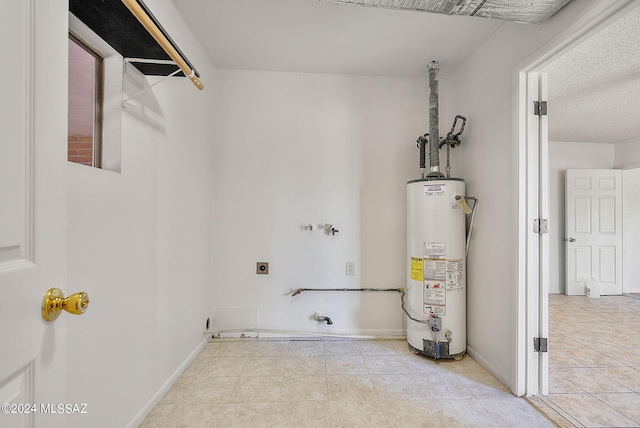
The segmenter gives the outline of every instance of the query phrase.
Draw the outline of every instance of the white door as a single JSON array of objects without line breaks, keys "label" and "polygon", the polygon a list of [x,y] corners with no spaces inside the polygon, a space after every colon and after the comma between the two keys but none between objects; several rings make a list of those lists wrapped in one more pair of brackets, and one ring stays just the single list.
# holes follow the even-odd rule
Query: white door
[{"label": "white door", "polygon": [[0,320],[2,335],[0,347],[0,427],[56,427],[65,425],[66,414],[43,414],[47,404],[66,404],[66,343],[64,314],[55,322],[46,322],[41,315],[43,294],[51,287],[57,287],[65,291],[66,247],[64,172],[66,149],[66,48],[67,29],[59,24],[66,22],[66,2],[59,0],[23,0],[19,1],[3,1],[0,7],[0,55],[3,59],[0,71],[0,204]]},{"label": "white door", "polygon": [[586,295],[585,281],[593,278],[599,283],[600,294],[609,295],[622,294],[622,170],[583,169],[568,169],[566,175],[566,295]]}]

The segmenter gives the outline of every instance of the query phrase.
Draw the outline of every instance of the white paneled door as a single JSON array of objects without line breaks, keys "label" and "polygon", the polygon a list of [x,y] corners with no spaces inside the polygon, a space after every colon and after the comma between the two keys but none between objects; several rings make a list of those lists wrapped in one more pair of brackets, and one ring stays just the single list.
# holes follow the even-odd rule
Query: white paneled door
[{"label": "white paneled door", "polygon": [[64,179],[66,156],[66,49],[67,28],[58,24],[66,22],[67,9],[65,1],[55,0],[3,1],[0,10],[0,56],[4,59],[0,71],[0,240],[0,323],[2,334],[0,345],[0,427],[66,427],[66,408],[57,405],[66,405],[66,356],[65,313],[55,322],[46,322],[41,314],[43,296],[49,288],[56,287],[70,294],[65,288],[66,264],[66,225]]},{"label": "white paneled door", "polygon": [[569,169],[566,173],[566,235],[565,239],[566,249],[566,295],[586,295],[585,281],[593,278],[599,283],[600,294],[607,295],[622,294],[622,170],[584,169]]}]

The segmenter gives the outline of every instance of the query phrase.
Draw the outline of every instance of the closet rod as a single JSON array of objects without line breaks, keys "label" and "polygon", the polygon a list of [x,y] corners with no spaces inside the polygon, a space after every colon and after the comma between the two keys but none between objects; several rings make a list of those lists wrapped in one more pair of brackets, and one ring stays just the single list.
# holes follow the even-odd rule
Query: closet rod
[{"label": "closet rod", "polygon": [[165,51],[182,71],[186,77],[188,77],[199,90],[204,89],[204,86],[197,75],[196,71],[191,67],[185,59],[178,51],[164,33],[152,16],[150,16],[137,0],[121,0],[149,33]]}]

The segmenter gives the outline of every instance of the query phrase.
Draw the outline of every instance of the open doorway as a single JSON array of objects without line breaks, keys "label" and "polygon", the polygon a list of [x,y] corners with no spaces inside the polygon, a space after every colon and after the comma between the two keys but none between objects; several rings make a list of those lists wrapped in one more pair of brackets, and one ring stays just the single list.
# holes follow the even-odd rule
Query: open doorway
[{"label": "open doorway", "polygon": [[[549,394],[549,357],[554,347],[553,340],[549,341],[549,353],[535,352],[530,349],[531,339],[552,337],[549,333],[549,295],[552,266],[549,234],[539,234],[530,227],[532,222],[549,219],[549,207],[559,204],[558,199],[550,200],[548,179],[549,161],[547,131],[555,117],[553,112],[557,105],[550,101],[548,117],[535,118],[531,105],[539,95],[546,96],[545,70],[573,49],[582,45],[593,36],[638,9],[639,1],[622,1],[612,5],[603,5],[582,18],[549,44],[546,51],[527,61],[518,72],[519,89],[518,94],[518,131],[521,155],[520,187],[527,190],[520,204],[520,235],[521,251],[520,272],[525,284],[524,288],[527,310],[520,320],[523,324],[524,337],[520,341],[526,361],[526,395]],[[591,104],[586,112],[595,112],[593,122],[601,124],[602,128],[611,123],[597,104]],[[606,89],[603,84],[590,90],[597,92]],[[548,222],[551,231],[560,223]],[[555,278],[560,278],[556,264]],[[611,56],[611,51],[605,51],[604,55]],[[572,78],[577,79],[577,75],[573,73]],[[564,253],[556,248],[556,253]]]},{"label": "open doorway", "polygon": [[[596,28],[575,46],[564,50],[541,69],[548,77],[549,125],[549,153],[550,223],[558,226],[550,229],[550,268],[549,293],[566,293],[564,257],[567,236],[564,232],[565,215],[564,210],[565,170],[570,169],[627,169],[631,163],[640,161],[640,124],[637,119],[640,112],[640,102],[637,95],[640,90],[640,79],[637,74],[640,67],[640,33],[636,30],[640,25],[640,8],[633,7],[600,28]],[[620,284],[623,274],[614,280]],[[617,295],[620,287],[613,287]]]}]

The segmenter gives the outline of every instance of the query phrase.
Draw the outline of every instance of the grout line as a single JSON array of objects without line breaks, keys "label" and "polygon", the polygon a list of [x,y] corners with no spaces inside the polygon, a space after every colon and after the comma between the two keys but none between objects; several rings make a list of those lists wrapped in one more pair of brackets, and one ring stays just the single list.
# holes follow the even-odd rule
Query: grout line
[{"label": "grout line", "polygon": [[557,425],[555,426],[566,427],[567,422],[572,427],[576,427],[580,428],[584,426],[561,408],[554,403],[546,396],[539,395],[535,397],[523,397],[529,402],[538,410],[545,414],[550,419]]}]

